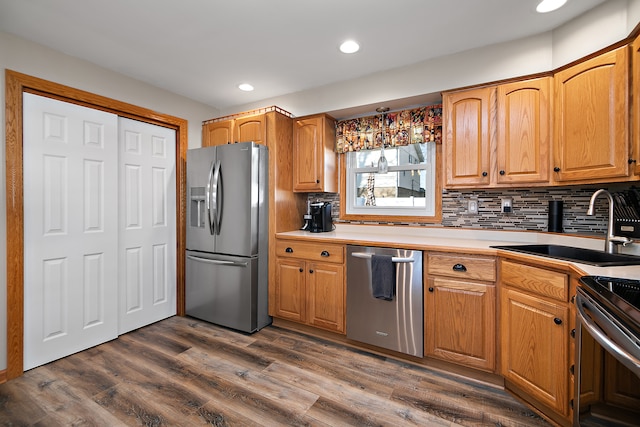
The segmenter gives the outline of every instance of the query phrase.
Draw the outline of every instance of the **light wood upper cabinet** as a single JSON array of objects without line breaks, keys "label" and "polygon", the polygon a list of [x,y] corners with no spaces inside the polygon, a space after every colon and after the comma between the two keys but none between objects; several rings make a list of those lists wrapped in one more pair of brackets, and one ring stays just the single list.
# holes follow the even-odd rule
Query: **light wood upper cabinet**
[{"label": "light wood upper cabinet", "polygon": [[640,90],[637,89],[640,88],[640,36],[638,36],[631,45],[632,65],[632,88],[636,88],[632,93],[632,115],[631,115],[633,123],[632,130],[632,141],[633,143],[631,161],[632,168],[638,178],[640,175]]},{"label": "light wood upper cabinet", "polygon": [[203,147],[227,144],[233,142],[233,134],[232,130],[233,124],[233,120],[226,120],[228,121],[223,121],[207,123],[203,126],[202,145]]},{"label": "light wood upper cabinet", "polygon": [[554,178],[556,182],[563,183],[622,181],[628,180],[630,167],[628,163],[630,159],[628,122],[629,118],[629,51],[627,47],[622,47],[593,58],[554,74],[555,89],[554,118]]},{"label": "light wood upper cabinet", "polygon": [[259,114],[257,115],[251,115],[244,117],[207,123],[203,127],[203,137],[202,146],[213,146],[238,142],[242,142],[253,141],[258,144],[267,145],[267,114]]},{"label": "light wood upper cabinet", "polygon": [[490,182],[490,136],[492,131],[490,113],[495,92],[495,88],[489,87],[442,94],[445,119],[444,127],[445,161],[445,186],[450,187],[463,186],[488,186]]},{"label": "light wood upper cabinet", "polygon": [[330,116],[322,114],[298,118],[294,120],[293,135],[294,144],[293,151],[293,173],[294,177],[293,188],[295,192],[337,192],[337,155],[335,151],[336,136],[335,131],[335,120]]},{"label": "light wood upper cabinet", "polygon": [[233,131],[234,141],[241,142],[253,141],[258,144],[266,144],[266,115],[257,115],[253,116],[241,117],[234,120],[234,133]]},{"label": "light wood upper cabinet", "polygon": [[551,143],[551,77],[540,78],[500,85],[497,88],[497,168],[496,183],[503,184],[532,183],[536,182],[549,183],[549,170]]}]

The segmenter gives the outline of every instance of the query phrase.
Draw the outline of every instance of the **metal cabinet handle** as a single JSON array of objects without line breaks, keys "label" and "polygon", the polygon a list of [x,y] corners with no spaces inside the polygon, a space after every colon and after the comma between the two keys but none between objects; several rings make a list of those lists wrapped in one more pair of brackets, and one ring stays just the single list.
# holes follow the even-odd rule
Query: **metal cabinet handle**
[{"label": "metal cabinet handle", "polygon": [[500,170],[499,173],[501,175],[505,175],[506,172],[504,170]]},{"label": "metal cabinet handle", "polygon": [[327,251],[325,250],[321,252],[321,256],[324,257],[329,257],[330,255],[331,254]]},{"label": "metal cabinet handle", "polygon": [[561,325],[563,323],[562,319],[556,317],[555,319],[554,317],[554,323],[557,325]]},{"label": "metal cabinet handle", "polygon": [[[413,258],[405,257],[392,257],[392,262],[397,263],[413,263],[414,259]],[[371,258],[373,254],[371,253],[358,252],[354,252],[350,255],[356,258],[367,259],[371,259]]]},{"label": "metal cabinet handle", "polygon": [[434,288],[433,287],[429,287],[428,290],[430,292],[434,292]]},{"label": "metal cabinet handle", "polygon": [[299,268],[299,272],[303,272],[305,270],[303,268]]},{"label": "metal cabinet handle", "polygon": [[558,167],[554,167],[554,172],[560,172],[560,168]]},{"label": "metal cabinet handle", "polygon": [[489,174],[485,171],[483,173],[482,171],[482,176],[485,177]]},{"label": "metal cabinet handle", "polygon": [[467,269],[463,264],[457,263],[459,264],[455,264],[452,268],[453,271],[460,272],[466,272],[467,270]]},{"label": "metal cabinet handle", "polygon": [[310,274],[314,273],[314,271],[315,270],[311,269],[309,271]]},{"label": "metal cabinet handle", "polygon": [[291,247],[287,247],[285,250],[286,253],[293,253],[293,249]]}]

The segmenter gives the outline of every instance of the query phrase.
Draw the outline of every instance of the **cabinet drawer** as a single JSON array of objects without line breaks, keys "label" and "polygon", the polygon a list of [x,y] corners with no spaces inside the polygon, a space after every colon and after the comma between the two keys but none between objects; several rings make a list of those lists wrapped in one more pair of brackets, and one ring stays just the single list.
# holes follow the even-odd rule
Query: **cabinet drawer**
[{"label": "cabinet drawer", "polygon": [[302,259],[312,261],[316,261],[344,263],[344,245],[294,241],[285,241],[279,240],[276,244],[276,252],[278,257],[289,257]]},{"label": "cabinet drawer", "polygon": [[515,287],[523,290],[563,301],[568,301],[569,283],[569,279],[567,274],[540,268],[512,262],[505,260],[501,260],[501,282],[505,285]]},{"label": "cabinet drawer", "polygon": [[495,258],[487,257],[441,253],[428,253],[428,275],[435,275],[486,281],[493,282],[496,280],[496,269]]}]

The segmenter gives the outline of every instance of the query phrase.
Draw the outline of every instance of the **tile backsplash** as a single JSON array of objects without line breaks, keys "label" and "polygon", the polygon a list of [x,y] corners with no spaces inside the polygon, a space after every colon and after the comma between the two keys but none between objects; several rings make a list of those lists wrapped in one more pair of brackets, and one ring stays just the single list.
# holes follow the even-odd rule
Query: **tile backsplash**
[{"label": "tile backsplash", "polygon": [[[601,184],[584,186],[532,188],[520,189],[442,190],[442,221],[436,224],[430,223],[382,223],[389,224],[420,226],[434,226],[524,231],[547,231],[548,221],[549,200],[563,200],[563,232],[584,235],[599,235],[607,231],[608,205],[605,198],[599,198],[596,204],[596,213],[593,217],[586,214],[591,195],[599,188],[607,188],[611,193],[631,188],[630,184]],[[369,224],[373,222],[347,221],[339,220],[339,194],[331,193],[310,193],[307,198],[311,201],[325,201],[332,202],[332,214],[334,221],[340,223]],[[514,212],[505,214],[501,212],[501,202],[502,198],[511,198]],[[469,200],[478,201],[478,214],[470,214],[467,209]]]}]

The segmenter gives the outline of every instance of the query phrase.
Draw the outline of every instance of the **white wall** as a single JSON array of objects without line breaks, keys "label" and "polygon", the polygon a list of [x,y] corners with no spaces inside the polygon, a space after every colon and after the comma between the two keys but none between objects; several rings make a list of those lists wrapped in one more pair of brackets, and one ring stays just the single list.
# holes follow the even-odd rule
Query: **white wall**
[{"label": "white wall", "polygon": [[552,70],[626,38],[640,21],[640,0],[610,0],[597,7],[552,32],[422,62],[409,66],[371,75],[351,81],[341,82],[310,90],[225,109],[222,113],[226,115],[271,105],[277,105],[297,117],[322,112],[329,112],[339,119],[353,116],[354,106],[369,106],[368,110],[361,110],[360,113],[373,112],[382,102],[389,106],[389,101],[424,95],[432,102],[442,91]]},{"label": "white wall", "polygon": [[[0,370],[5,369],[7,361],[6,330],[6,185],[5,174],[5,86],[4,71],[8,69],[79,89],[188,120],[188,139],[190,148],[201,146],[201,121],[219,116],[219,110],[107,70],[90,63],[63,54],[6,33],[0,32],[0,116],[0,130],[2,145],[0,152]],[[166,60],[172,60],[169,55]]]}]

